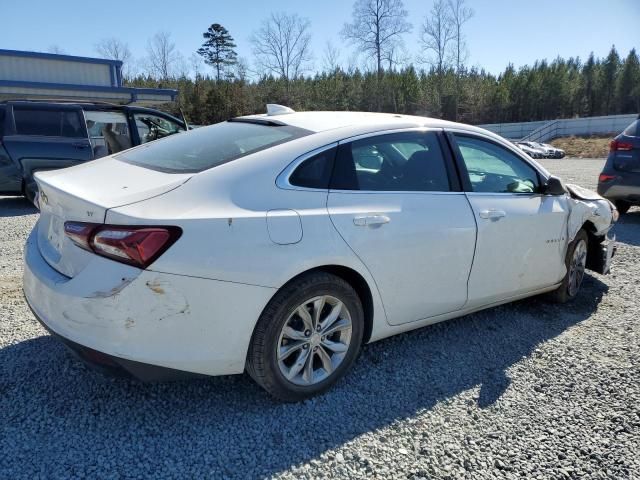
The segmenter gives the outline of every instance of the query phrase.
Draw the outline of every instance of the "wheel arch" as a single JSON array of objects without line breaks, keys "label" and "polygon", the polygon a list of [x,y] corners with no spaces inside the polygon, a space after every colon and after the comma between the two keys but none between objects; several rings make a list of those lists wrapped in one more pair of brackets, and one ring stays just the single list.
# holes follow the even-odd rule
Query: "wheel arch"
[{"label": "wheel arch", "polygon": [[366,344],[370,340],[373,329],[374,313],[374,304],[373,293],[371,287],[367,281],[359,272],[352,268],[342,265],[328,264],[310,268],[297,274],[282,285],[278,290],[279,291],[287,285],[294,282],[299,278],[304,275],[315,272],[323,272],[332,274],[341,278],[351,285],[359,296],[363,308],[365,328],[363,336],[363,344]]}]

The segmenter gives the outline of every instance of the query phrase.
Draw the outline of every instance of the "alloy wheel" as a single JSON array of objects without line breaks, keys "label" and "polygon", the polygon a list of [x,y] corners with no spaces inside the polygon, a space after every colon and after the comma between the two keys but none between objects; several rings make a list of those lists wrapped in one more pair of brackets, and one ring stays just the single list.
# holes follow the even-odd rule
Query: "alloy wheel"
[{"label": "alloy wheel", "polygon": [[587,248],[585,240],[581,239],[575,247],[569,267],[569,281],[568,285],[569,295],[573,297],[576,295],[581,285],[584,275],[586,266]]},{"label": "alloy wheel", "polygon": [[328,378],[343,361],[350,347],[352,332],[352,324],[351,315],[345,304],[335,297],[327,295],[313,297],[307,300],[294,309],[282,327],[277,346],[277,361],[281,374],[289,381],[297,385],[306,386],[314,385]]}]

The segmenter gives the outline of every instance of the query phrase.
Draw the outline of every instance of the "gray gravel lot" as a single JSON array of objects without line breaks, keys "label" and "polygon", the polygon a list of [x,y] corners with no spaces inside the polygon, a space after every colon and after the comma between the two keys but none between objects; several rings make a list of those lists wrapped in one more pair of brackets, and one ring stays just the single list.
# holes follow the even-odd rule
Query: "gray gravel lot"
[{"label": "gray gravel lot", "polygon": [[[0,198],[0,478],[82,477],[341,478],[640,478],[640,305],[640,209],[634,209],[614,228],[620,243],[612,275],[588,275],[579,299],[571,305],[557,306],[535,298],[503,306],[385,340],[365,348],[352,373],[327,395],[299,404],[287,405],[274,402],[244,375],[167,384],[141,384],[127,380],[106,378],[83,367],[38,325],[25,304],[21,292],[21,252],[26,237],[36,218],[35,211],[20,199]],[[568,180],[593,189],[604,160],[544,160],[545,167]]]}]

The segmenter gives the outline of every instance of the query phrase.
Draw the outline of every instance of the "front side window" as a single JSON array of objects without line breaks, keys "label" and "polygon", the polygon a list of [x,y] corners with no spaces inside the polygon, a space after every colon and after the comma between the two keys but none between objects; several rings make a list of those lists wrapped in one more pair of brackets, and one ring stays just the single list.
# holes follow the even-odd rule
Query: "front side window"
[{"label": "front side window", "polygon": [[177,133],[184,131],[183,127],[176,123],[156,115],[137,113],[133,115],[141,143],[145,143]]},{"label": "front side window", "polygon": [[113,158],[150,169],[172,173],[193,173],[202,171],[262,150],[311,134],[308,130],[285,125],[275,126],[245,122],[236,120],[224,122],[190,131],[180,135],[174,135],[157,142],[152,142],[119,154]]},{"label": "front side window", "polygon": [[445,161],[436,134],[432,132],[404,132],[370,137],[344,144],[339,147],[330,188],[340,190],[391,191],[450,191],[450,184]]},{"label": "front side window", "polygon": [[13,108],[16,131],[18,135],[62,137],[76,138],[85,136],[79,111],[75,110],[60,110],[46,109],[24,108],[15,106]]},{"label": "front side window", "polygon": [[539,191],[540,185],[536,170],[516,155],[503,147],[489,141],[474,137],[458,134],[453,134],[468,172],[471,185],[474,192],[497,193],[534,193]]}]

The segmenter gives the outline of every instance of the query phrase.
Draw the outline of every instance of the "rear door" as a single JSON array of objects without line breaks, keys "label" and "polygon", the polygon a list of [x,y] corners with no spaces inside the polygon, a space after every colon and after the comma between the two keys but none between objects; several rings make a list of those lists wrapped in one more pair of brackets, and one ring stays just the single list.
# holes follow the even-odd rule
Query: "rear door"
[{"label": "rear door", "polygon": [[465,195],[461,192],[451,160],[442,147],[442,139],[438,131],[412,130],[361,137],[339,144],[327,203],[329,214],[339,233],[370,271],[380,292],[389,323],[396,325],[414,321],[461,309],[467,301],[467,282],[473,258],[476,230],[474,218]]},{"label": "rear door", "polygon": [[476,250],[469,282],[469,306],[484,305],[554,284],[560,281],[564,274],[564,261],[568,213],[568,200],[566,195],[554,196],[541,194],[542,177],[531,164],[511,150],[487,137],[462,132],[449,135],[459,160],[459,169],[463,172],[466,194],[474,213],[478,228]]},{"label": "rear door", "polygon": [[24,103],[11,105],[12,113],[9,132],[4,136],[3,143],[10,156],[20,165],[26,188],[36,187],[33,181],[33,173],[37,171],[48,170],[68,167],[92,159],[92,152],[82,111],[79,106],[31,104]]}]

